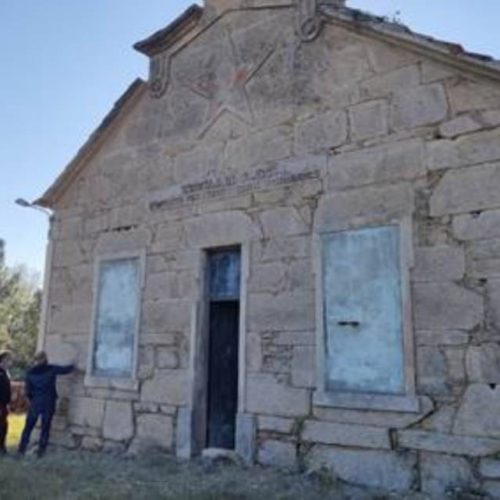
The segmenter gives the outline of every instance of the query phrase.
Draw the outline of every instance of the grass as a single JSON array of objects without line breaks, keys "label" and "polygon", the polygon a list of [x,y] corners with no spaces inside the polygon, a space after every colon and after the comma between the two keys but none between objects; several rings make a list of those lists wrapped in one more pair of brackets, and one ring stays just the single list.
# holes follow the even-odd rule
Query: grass
[{"label": "grass", "polygon": [[12,448],[17,446],[19,442],[24,425],[25,421],[25,415],[9,414],[9,426],[7,440],[7,447]]},{"label": "grass", "polygon": [[119,458],[108,455],[58,450],[52,450],[42,460],[31,456],[21,459],[6,458],[2,460],[0,467],[0,499],[5,500],[31,499],[36,500],[76,500],[80,499],[133,500],[175,499],[198,500],[231,500],[303,499],[345,498],[340,493],[333,490],[326,492],[320,484],[316,484],[302,476],[282,473],[268,469],[246,469],[242,467],[179,463],[172,457],[156,453],[142,458]]},{"label": "grass", "polygon": [[188,463],[177,462],[172,456],[156,453],[151,453],[141,458],[129,458],[93,453],[50,449],[48,454],[40,460],[31,455],[21,459],[12,457],[0,459],[0,500],[152,500],[158,499],[171,500],[317,500],[363,500],[387,498],[400,499],[418,497],[400,495],[388,497],[338,483],[322,481],[320,477],[303,474],[294,474],[263,467],[246,468],[233,465],[217,465],[200,462]]}]

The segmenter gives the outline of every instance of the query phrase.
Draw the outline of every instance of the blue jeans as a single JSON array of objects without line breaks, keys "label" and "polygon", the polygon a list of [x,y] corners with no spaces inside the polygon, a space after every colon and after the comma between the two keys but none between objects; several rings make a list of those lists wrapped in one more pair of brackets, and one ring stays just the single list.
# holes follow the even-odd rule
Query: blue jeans
[{"label": "blue jeans", "polygon": [[22,434],[20,443],[18,449],[20,453],[25,453],[29,443],[32,432],[39,418],[41,418],[41,430],[38,448],[39,452],[44,452],[48,445],[52,420],[55,412],[55,405],[51,404],[45,405],[32,405],[29,408],[24,429]]}]

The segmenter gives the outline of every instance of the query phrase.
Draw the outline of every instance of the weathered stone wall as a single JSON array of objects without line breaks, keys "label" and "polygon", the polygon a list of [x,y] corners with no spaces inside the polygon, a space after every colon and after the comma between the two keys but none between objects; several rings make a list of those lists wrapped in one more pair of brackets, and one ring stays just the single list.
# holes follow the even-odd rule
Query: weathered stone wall
[{"label": "weathered stone wall", "polygon": [[[52,234],[55,254],[50,287],[47,348],[56,360],[78,359],[79,368],[85,370],[91,325],[93,265],[97,254],[146,248],[146,275],[139,340],[139,391],[85,387],[82,376],[63,387],[62,414],[67,414],[66,434],[85,449],[136,450],[151,443],[174,450],[179,410],[189,405],[191,336],[194,309],[201,293],[200,249],[242,242],[249,247],[249,275],[246,284],[246,373],[243,412],[256,418],[256,461],[291,468],[328,468],[340,479],[394,490],[419,489],[438,498],[455,489],[471,489],[500,496],[500,392],[500,148],[500,84],[462,73],[421,56],[329,24],[314,42],[300,44],[294,33],[294,10],[285,8],[230,13],[183,48],[170,48],[171,66],[167,91],[160,100],[146,96],[59,202]],[[412,218],[415,263],[411,276],[417,390],[423,406],[419,414],[326,408],[312,404],[316,381],[315,286],[311,237],[315,231],[405,218]],[[235,87],[231,75],[235,72],[245,85]]]}]

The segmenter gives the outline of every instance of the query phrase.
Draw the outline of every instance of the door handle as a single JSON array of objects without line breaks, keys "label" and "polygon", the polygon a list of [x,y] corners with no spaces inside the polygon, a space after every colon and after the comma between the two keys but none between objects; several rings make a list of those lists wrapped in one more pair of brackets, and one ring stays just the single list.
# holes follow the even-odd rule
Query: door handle
[{"label": "door handle", "polygon": [[336,323],[340,326],[348,326],[356,328],[360,326],[360,322],[358,321],[339,321]]}]

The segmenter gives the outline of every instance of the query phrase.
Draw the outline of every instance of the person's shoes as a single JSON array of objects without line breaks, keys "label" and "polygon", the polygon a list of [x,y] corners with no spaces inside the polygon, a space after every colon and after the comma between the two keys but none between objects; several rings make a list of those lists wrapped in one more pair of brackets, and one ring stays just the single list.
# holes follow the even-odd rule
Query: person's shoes
[{"label": "person's shoes", "polygon": [[38,449],[36,453],[37,458],[41,458],[45,455],[46,451],[45,449]]},{"label": "person's shoes", "polygon": [[7,450],[4,448],[0,448],[0,457],[5,457],[7,454]]}]

